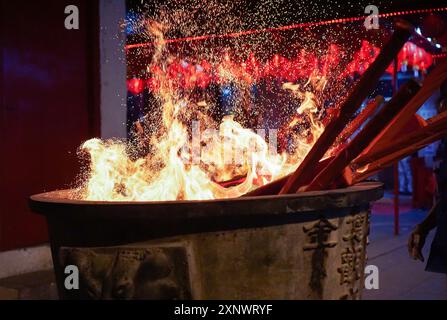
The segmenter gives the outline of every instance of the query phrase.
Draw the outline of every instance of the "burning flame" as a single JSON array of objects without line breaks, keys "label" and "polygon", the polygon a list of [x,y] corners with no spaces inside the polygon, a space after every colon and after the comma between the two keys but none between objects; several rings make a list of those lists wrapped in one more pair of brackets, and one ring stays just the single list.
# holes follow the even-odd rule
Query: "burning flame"
[{"label": "burning flame", "polygon": [[[141,139],[148,139],[152,148],[148,155],[140,157],[131,157],[128,144],[114,140],[91,139],[82,144],[81,150],[89,155],[90,165],[87,177],[81,188],[82,198],[86,200],[127,201],[197,200],[238,197],[256,188],[286,175],[295,170],[324,129],[318,118],[319,106],[313,93],[301,90],[299,85],[290,83],[282,85],[284,90],[290,90],[291,95],[302,101],[295,114],[286,126],[289,141],[293,146],[293,150],[277,153],[276,137],[269,132],[268,143],[265,138],[265,131],[255,132],[244,127],[231,116],[225,116],[219,125],[201,111],[210,105],[206,100],[195,104],[189,97],[179,93],[164,72],[157,73],[159,87],[157,94],[162,106],[162,121],[156,133]],[[151,65],[163,69],[165,51],[162,25],[154,22],[149,25],[149,30],[156,39],[156,48]],[[219,72],[227,78],[232,78],[231,68],[225,69],[221,64]],[[224,188],[222,182],[239,178],[238,184]],[[297,126],[303,121],[307,123],[306,129],[296,130]],[[317,79],[318,86],[324,88],[324,79]]]}]

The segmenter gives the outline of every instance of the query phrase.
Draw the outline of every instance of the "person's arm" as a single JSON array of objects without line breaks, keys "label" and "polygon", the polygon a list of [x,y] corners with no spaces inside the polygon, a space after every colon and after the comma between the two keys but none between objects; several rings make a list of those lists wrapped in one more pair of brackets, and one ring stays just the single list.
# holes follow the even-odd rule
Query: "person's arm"
[{"label": "person's arm", "polygon": [[422,231],[427,233],[436,227],[436,213],[438,209],[440,203],[439,201],[434,204],[434,205],[427,216],[421,223],[416,226],[420,228],[421,228]]},{"label": "person's arm", "polygon": [[429,232],[436,227],[436,212],[439,206],[439,202],[437,202],[432,208],[426,218],[422,222],[417,225],[410,235],[408,242],[408,248],[409,254],[413,259],[418,260],[424,261],[424,258],[422,254],[422,249],[425,243],[426,238]]}]

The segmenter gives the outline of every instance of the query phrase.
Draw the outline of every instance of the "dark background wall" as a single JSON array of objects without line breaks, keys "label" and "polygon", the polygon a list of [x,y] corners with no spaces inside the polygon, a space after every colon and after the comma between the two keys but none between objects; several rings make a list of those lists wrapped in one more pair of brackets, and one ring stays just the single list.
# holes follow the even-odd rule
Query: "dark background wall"
[{"label": "dark background wall", "polygon": [[[31,213],[28,207],[28,197],[32,194],[69,186],[75,180],[79,166],[76,151],[82,141],[99,134],[99,102],[98,35],[99,31],[98,10],[98,1],[86,0],[72,0],[68,1],[54,0],[24,1],[0,0],[0,138],[0,250],[4,250],[38,244],[47,239],[46,225],[43,218]],[[67,30],[64,26],[65,15],[64,10],[66,5],[77,5],[80,12],[80,30]]]}]

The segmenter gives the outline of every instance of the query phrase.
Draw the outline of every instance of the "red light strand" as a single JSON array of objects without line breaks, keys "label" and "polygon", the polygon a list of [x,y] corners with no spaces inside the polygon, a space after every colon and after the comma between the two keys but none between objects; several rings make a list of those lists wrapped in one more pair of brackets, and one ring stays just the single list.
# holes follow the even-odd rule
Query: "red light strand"
[{"label": "red light strand", "polygon": [[[163,42],[167,44],[172,43],[198,41],[220,38],[231,38],[260,33],[278,31],[283,31],[293,29],[303,28],[312,26],[331,25],[329,24],[345,23],[364,20],[365,16],[356,17],[336,19],[316,22],[309,22],[278,27],[273,28],[257,29],[224,34],[214,34],[190,37],[172,39],[168,39]],[[393,17],[397,16],[438,12],[447,11],[447,7],[440,8],[435,8],[401,11],[381,14],[377,15],[381,18]],[[152,44],[152,42],[145,42],[147,43],[142,43],[126,45],[124,49],[128,50],[148,46]]]}]

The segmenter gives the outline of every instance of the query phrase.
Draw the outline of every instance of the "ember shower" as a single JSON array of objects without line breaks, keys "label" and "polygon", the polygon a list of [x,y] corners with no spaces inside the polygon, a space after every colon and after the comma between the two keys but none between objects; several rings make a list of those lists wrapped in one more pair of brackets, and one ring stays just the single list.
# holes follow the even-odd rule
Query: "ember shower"
[{"label": "ember shower", "polygon": [[[278,12],[272,4],[267,2],[255,14],[256,27],[248,24],[243,12],[238,12],[241,2],[194,1],[178,6],[172,2],[159,7],[154,12],[142,7],[126,22],[127,28],[137,29],[140,45],[127,47],[130,66],[142,66],[154,103],[147,115],[132,125],[133,137],[132,142],[92,139],[82,144],[79,155],[88,159],[89,167],[83,174],[83,180],[77,196],[87,200],[123,201],[194,200],[237,197],[294,171],[322,132],[325,124],[335,112],[333,106],[339,96],[343,95],[352,79],[349,73],[352,57],[337,45],[337,32],[323,33],[322,38],[315,37],[310,29],[305,32],[255,32],[241,36],[237,33],[253,26],[258,29],[275,27],[282,12]],[[364,70],[379,50],[365,41],[357,50],[365,51]],[[210,36],[204,41],[194,37],[198,34]],[[287,43],[288,52],[278,52]],[[216,99],[216,89],[222,93],[220,99]]]}]

